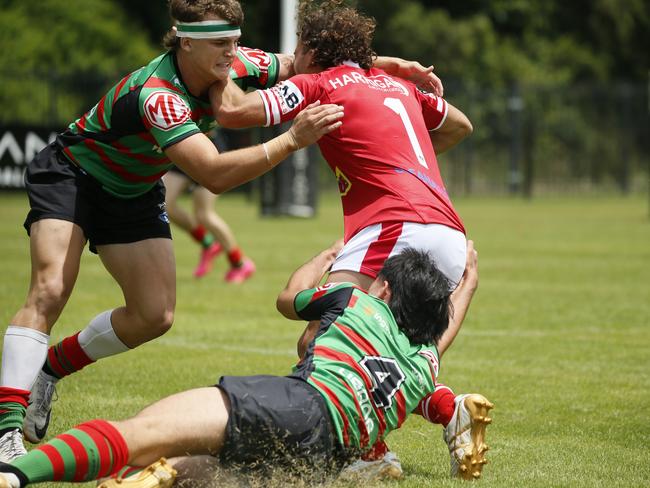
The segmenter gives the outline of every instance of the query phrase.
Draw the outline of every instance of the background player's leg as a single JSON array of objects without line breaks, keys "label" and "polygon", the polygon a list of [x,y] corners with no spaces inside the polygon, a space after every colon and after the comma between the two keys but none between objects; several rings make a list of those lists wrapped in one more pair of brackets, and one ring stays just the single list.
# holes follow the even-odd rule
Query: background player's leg
[{"label": "background player's leg", "polygon": [[228,224],[214,211],[214,206],[217,196],[203,187],[198,187],[193,193],[193,203],[196,220],[208,230],[223,247],[228,252],[238,247],[235,236]]},{"label": "background player's leg", "polygon": [[68,300],[78,276],[80,258],[86,240],[80,227],[66,220],[45,219],[33,223],[30,230],[30,247],[32,266],[31,281],[26,301],[13,318],[6,332],[3,347],[0,399],[0,460],[9,460],[22,452],[22,428],[30,391],[47,355],[49,333]]},{"label": "background player's leg", "polygon": [[181,194],[192,184],[192,180],[184,174],[176,171],[171,171],[163,176],[163,181],[166,187],[166,194],[165,199],[167,212],[171,221],[190,234],[194,241],[201,245],[201,252],[197,266],[193,274],[197,278],[203,277],[211,271],[213,261],[220,253],[222,249],[221,244],[215,241],[214,236],[206,230],[205,226],[198,221],[194,213],[189,212],[179,205],[178,200]]},{"label": "background player's leg", "polygon": [[165,198],[166,210],[171,221],[187,232],[191,234],[198,224],[194,216],[189,212],[184,209],[177,203],[180,196],[188,187],[191,183],[190,179],[182,174],[170,171],[162,177],[166,189]]},{"label": "background player's leg", "polygon": [[249,278],[255,272],[255,266],[253,262],[243,254],[230,227],[225,220],[220,217],[214,210],[214,206],[217,196],[203,187],[199,187],[194,191],[193,200],[197,221],[209,231],[222,246],[225,250],[230,264],[230,269],[226,275],[226,281],[233,282],[242,282]]}]

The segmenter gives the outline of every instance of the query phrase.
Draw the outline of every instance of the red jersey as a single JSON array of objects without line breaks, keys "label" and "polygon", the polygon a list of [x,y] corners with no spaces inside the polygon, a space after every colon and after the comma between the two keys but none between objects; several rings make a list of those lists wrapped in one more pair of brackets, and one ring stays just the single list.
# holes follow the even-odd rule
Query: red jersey
[{"label": "red jersey", "polygon": [[390,76],[382,70],[373,68],[368,71],[347,63],[316,74],[295,76],[271,89],[260,91],[267,117],[266,125],[273,125],[293,119],[303,108],[316,101],[341,105],[345,113],[342,127],[322,137],[318,143],[324,157],[337,177],[344,215],[344,238],[346,242],[359,230],[373,224],[385,222],[407,222],[443,224],[465,233],[465,229],[450,200],[442,180],[428,131],[437,129],[444,123],[448,108],[446,101],[431,94],[422,93],[410,82]]}]

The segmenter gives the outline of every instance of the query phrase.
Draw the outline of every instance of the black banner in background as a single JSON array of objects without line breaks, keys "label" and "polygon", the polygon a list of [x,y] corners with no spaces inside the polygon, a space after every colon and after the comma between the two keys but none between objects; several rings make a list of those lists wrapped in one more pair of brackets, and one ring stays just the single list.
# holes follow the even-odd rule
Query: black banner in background
[{"label": "black banner in background", "polygon": [[51,128],[15,126],[0,126],[0,190],[12,190],[25,188],[23,179],[25,168],[35,155],[56,137],[57,132]]}]

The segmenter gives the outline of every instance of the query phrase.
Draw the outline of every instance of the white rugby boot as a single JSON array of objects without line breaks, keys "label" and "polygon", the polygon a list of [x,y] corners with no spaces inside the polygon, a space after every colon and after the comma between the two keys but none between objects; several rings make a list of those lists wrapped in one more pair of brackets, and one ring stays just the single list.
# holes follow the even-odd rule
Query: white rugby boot
[{"label": "white rugby boot", "polygon": [[51,405],[56,392],[56,384],[59,380],[58,378],[51,376],[44,372],[40,371],[34,384],[31,391],[23,427],[25,438],[32,443],[39,443],[45,436],[49,425],[51,413]]},{"label": "white rugby boot", "polygon": [[402,478],[403,472],[398,456],[393,451],[387,451],[381,459],[375,460],[367,460],[359,459],[344,468],[338,478],[343,481],[364,481],[397,480]]},{"label": "white rugby boot", "polygon": [[23,435],[20,429],[16,428],[5,433],[0,439],[0,462],[9,463],[15,459],[26,454],[27,452],[24,446]]},{"label": "white rugby boot", "polygon": [[449,447],[451,462],[451,476],[461,478],[465,480],[471,480],[480,478],[483,467],[487,462],[485,455],[489,448],[485,443],[485,433],[487,425],[493,421],[488,415],[489,411],[495,406],[480,394],[466,394],[455,396],[455,409],[451,420],[443,432],[443,437]]}]

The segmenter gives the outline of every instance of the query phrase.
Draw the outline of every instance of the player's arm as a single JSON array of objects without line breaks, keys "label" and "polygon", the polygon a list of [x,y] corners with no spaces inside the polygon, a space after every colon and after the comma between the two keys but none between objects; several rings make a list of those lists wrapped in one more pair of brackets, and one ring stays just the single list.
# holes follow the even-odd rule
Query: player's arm
[{"label": "player's arm", "polygon": [[373,66],[381,69],[392,75],[408,80],[416,84],[419,88],[432,93],[439,97],[443,96],[444,89],[440,78],[433,73],[434,66],[425,67],[416,61],[409,61],[396,57],[379,56],[374,59]]},{"label": "player's arm", "polygon": [[318,80],[309,75],[298,75],[271,88],[244,94],[241,90],[229,83],[223,93],[221,100],[211,96],[211,102],[217,121],[223,126],[229,128],[240,128],[254,126],[270,126],[293,120],[304,107],[313,102],[321,99],[323,92]]},{"label": "player's arm", "polygon": [[278,75],[277,82],[281,82],[290,78],[296,74],[294,68],[294,60],[295,58],[293,54],[288,54],[276,53],[279,63],[279,71]]},{"label": "player's arm", "polygon": [[430,132],[430,137],[436,154],[440,154],[448,150],[456,145],[473,132],[473,127],[470,121],[465,114],[450,104],[448,104],[448,110],[447,115],[441,126]]},{"label": "player's arm", "polygon": [[450,317],[449,325],[447,329],[439,340],[437,346],[440,358],[451,344],[458,333],[468,310],[472,299],[478,286],[478,263],[477,252],[474,248],[474,244],[472,240],[467,240],[467,250],[466,267],[462,278],[458,286],[451,295],[450,300],[452,304],[453,313]]},{"label": "player's arm", "polygon": [[261,96],[256,92],[245,92],[230,79],[223,90],[219,90],[217,86],[210,89],[210,98],[212,107],[215,114],[215,118],[221,127],[233,129],[264,126],[266,122],[266,113]]},{"label": "player's arm", "polygon": [[280,293],[277,299],[276,304],[278,311],[287,318],[295,320],[301,320],[294,306],[296,295],[301,292],[316,287],[335,261],[337,255],[343,245],[343,241],[339,240],[331,246],[320,253],[296,270],[290,277],[286,286]]},{"label": "player's arm", "polygon": [[342,108],[333,104],[324,105],[312,104],[300,113],[289,130],[262,145],[255,146],[227,152],[219,153],[215,146],[205,135],[200,133],[194,134],[166,148],[165,152],[172,162],[177,165],[200,184],[214,193],[221,193],[264,174],[293,152],[315,142],[323,135],[341,126]]}]

